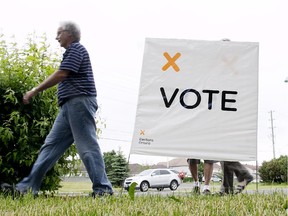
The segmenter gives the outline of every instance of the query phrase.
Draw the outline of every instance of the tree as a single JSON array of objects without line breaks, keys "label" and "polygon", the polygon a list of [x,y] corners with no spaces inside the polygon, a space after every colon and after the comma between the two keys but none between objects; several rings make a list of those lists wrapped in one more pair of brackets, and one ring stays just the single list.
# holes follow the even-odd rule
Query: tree
[{"label": "tree", "polygon": [[264,183],[265,182],[286,182],[287,184],[287,174],[288,164],[287,159],[288,161],[288,155],[284,156],[283,155],[276,159],[272,159],[271,161],[264,161],[262,164],[262,165],[259,170],[260,176]]},{"label": "tree", "polygon": [[122,186],[125,179],[126,178],[128,177],[129,168],[128,167],[128,163],[126,159],[120,150],[116,153],[113,149],[111,152],[108,152],[104,153],[104,157],[105,167],[107,174],[107,175],[113,186],[117,186],[121,187]]},{"label": "tree", "polygon": [[[1,109],[0,118],[0,182],[16,183],[24,177],[28,175],[37,157],[39,150],[51,128],[58,111],[56,87],[51,88],[46,90],[39,95],[33,98],[29,105],[23,105],[22,100],[23,94],[28,90],[37,85],[52,73],[58,66],[60,61],[58,52],[51,52],[45,36],[39,37],[30,34],[22,48],[18,48],[17,42],[7,43],[4,39],[4,35],[0,35],[0,105]],[[77,152],[75,146],[72,146],[46,175],[40,190],[47,190],[52,191],[57,190],[60,186],[61,177],[73,170],[74,165],[77,163]]]}]

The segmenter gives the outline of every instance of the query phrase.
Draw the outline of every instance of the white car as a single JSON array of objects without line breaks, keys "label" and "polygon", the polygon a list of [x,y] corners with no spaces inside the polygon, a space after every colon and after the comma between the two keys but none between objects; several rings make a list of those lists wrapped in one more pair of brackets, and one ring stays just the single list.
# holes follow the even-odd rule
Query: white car
[{"label": "white car", "polygon": [[167,169],[163,168],[164,169],[150,169],[146,170],[135,176],[131,177],[125,179],[124,184],[124,189],[129,190],[130,185],[134,182],[137,184],[135,189],[139,189],[143,192],[147,192],[149,188],[155,188],[160,191],[161,191],[165,188],[169,188],[172,190],[176,190],[180,184],[181,180],[179,176],[179,172],[175,170],[171,169]]}]

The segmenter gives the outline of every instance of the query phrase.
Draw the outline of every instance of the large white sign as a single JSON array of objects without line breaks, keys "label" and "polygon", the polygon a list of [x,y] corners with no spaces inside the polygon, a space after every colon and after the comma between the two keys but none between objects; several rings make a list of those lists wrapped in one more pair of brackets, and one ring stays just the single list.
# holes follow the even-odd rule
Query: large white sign
[{"label": "large white sign", "polygon": [[210,41],[166,39],[156,39],[148,38],[145,43],[145,47],[134,132],[130,154],[166,156],[222,160],[241,160],[247,161],[256,160],[257,140],[258,82],[258,58],[259,44],[254,42]]}]

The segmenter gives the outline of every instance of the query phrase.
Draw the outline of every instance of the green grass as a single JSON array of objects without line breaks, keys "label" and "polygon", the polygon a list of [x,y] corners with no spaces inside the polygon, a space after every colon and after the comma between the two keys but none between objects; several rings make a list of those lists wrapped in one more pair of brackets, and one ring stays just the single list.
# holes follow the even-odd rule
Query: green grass
[{"label": "green grass", "polygon": [[14,200],[10,197],[0,197],[0,215],[19,215],[23,216],[27,215],[31,216],[48,215],[99,215],[113,215],[117,216],[138,215],[168,216],[173,215],[177,216],[188,215],[242,215],[251,215],[268,216],[278,215],[276,216],[286,215],[285,204],[287,201],[287,194],[277,192],[268,195],[260,194],[254,194],[250,195],[246,194],[218,197],[220,196],[197,196],[189,194],[180,196],[166,196],[156,195],[136,196],[134,201],[126,194],[93,199],[87,196],[79,196],[73,197],[65,196],[47,197],[41,196],[36,199],[29,195]]},{"label": "green grass", "polygon": [[[136,216],[148,215],[155,216],[167,216],[198,215],[227,216],[241,215],[278,216],[287,215],[286,209],[287,207],[287,192],[285,193],[283,189],[286,185],[268,185],[260,184],[260,189],[271,189],[272,186],[275,192],[267,194],[261,193],[247,194],[247,193],[231,196],[214,196],[194,195],[190,192],[174,193],[169,193],[169,195],[160,195],[161,193],[154,195],[150,192],[146,193],[141,193],[140,197],[136,192],[134,201],[128,193],[116,188],[117,192],[115,196],[110,196],[93,199],[85,194],[91,191],[91,183],[87,182],[63,182],[63,188],[58,192],[82,192],[86,195],[67,196],[56,194],[54,197],[41,195],[35,200],[32,195],[27,195],[13,200],[11,196],[5,197],[0,195],[0,215],[34,216],[49,215],[71,216],[78,215],[129,216],[129,215]],[[255,187],[252,183],[247,189]]]}]

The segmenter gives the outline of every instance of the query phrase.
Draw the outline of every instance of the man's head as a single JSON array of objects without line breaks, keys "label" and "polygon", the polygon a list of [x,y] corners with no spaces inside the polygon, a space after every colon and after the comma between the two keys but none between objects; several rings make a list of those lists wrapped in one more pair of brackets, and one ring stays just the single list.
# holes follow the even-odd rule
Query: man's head
[{"label": "man's head", "polygon": [[67,22],[61,22],[59,27],[57,31],[57,35],[56,39],[60,44],[60,46],[65,48],[66,50],[72,42],[79,42],[81,37],[81,33],[80,29],[77,24],[74,23],[69,21],[65,21]]}]

